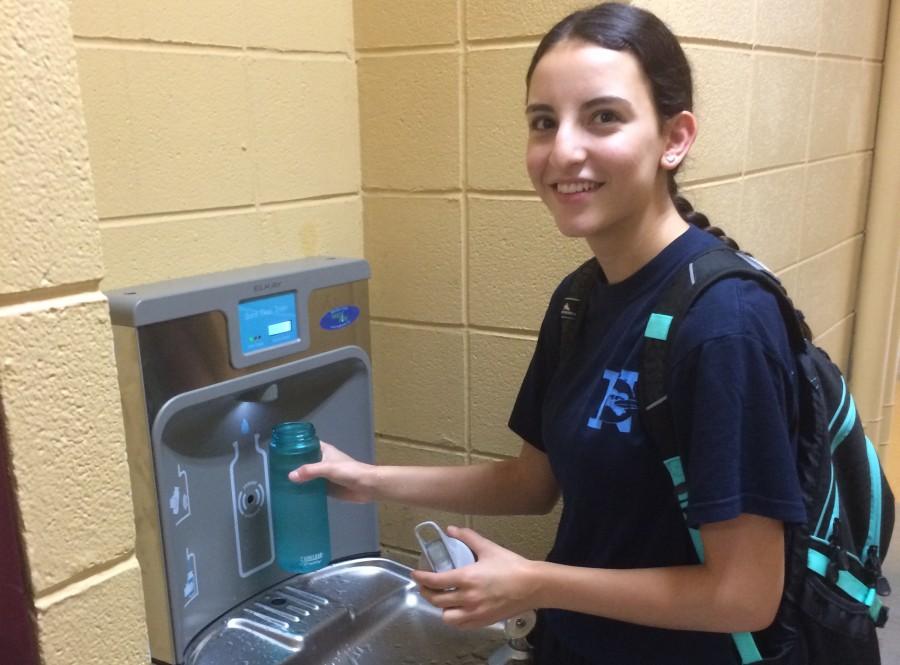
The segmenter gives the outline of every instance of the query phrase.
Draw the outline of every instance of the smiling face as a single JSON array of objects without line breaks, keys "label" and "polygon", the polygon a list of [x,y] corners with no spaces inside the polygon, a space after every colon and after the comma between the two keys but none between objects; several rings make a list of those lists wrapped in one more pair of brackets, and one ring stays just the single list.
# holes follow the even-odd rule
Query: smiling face
[{"label": "smiling face", "polygon": [[527,170],[535,189],[551,212],[561,232],[567,236],[594,239],[621,232],[626,227],[637,228],[666,214],[672,209],[667,188],[667,170],[676,167],[684,152],[673,143],[668,123],[661,124],[653,103],[650,86],[636,58],[630,52],[610,50],[578,40],[566,40],[552,47],[537,64],[530,83],[526,111],[529,129],[526,159]]}]

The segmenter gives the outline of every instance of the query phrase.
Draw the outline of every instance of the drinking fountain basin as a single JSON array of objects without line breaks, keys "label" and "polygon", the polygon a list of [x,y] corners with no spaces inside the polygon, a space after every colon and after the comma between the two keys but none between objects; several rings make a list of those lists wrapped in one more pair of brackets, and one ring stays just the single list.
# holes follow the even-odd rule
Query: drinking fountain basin
[{"label": "drinking fountain basin", "polygon": [[188,648],[186,663],[192,665],[473,665],[486,663],[491,654],[505,644],[503,629],[500,623],[478,630],[459,630],[443,623],[440,611],[422,598],[410,577],[411,568],[380,558],[364,558],[338,563],[312,573],[293,577],[256,595],[227,613],[201,632]]}]

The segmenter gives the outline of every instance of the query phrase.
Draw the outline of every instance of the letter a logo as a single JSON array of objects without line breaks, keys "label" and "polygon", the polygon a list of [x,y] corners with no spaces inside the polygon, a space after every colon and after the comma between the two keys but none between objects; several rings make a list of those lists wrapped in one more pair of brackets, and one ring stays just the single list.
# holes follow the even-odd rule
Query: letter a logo
[{"label": "letter a logo", "polygon": [[635,394],[635,387],[639,373],[625,369],[620,372],[605,370],[603,376],[607,383],[605,394],[597,410],[596,415],[588,419],[588,427],[601,431],[603,424],[615,425],[619,432],[626,433],[631,432],[633,415],[637,410],[637,402]]}]

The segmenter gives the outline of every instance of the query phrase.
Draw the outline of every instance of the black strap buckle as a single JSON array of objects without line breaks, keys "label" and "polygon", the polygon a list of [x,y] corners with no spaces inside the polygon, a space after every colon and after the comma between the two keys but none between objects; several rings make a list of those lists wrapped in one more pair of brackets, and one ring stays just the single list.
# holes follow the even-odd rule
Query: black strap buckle
[{"label": "black strap buckle", "polygon": [[889,616],[889,608],[885,606],[882,606],[879,611],[877,619],[875,621],[875,625],[877,628],[881,628],[887,623]]}]

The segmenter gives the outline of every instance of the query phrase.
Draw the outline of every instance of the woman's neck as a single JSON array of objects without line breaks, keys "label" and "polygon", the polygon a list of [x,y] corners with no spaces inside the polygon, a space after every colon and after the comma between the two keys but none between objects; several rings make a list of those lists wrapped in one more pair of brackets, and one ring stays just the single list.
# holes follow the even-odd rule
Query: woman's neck
[{"label": "woman's neck", "polygon": [[628,220],[609,229],[601,235],[587,237],[587,242],[601,267],[608,283],[613,284],[623,281],[635,273],[648,263],[673,241],[687,230],[689,225],[678,213],[671,201],[662,211],[644,215],[642,219],[636,221]]}]

